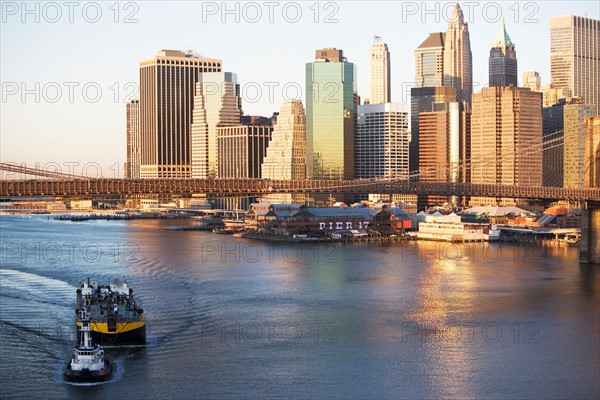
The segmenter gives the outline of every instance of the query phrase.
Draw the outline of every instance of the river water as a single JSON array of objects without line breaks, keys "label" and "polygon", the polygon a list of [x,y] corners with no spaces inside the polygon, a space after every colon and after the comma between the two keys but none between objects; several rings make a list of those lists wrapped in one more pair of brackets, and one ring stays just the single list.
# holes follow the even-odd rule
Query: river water
[{"label": "river water", "polygon": [[[47,216],[0,216],[1,251],[0,286],[0,398],[178,399],[197,398],[325,398],[329,399],[406,398],[600,398],[600,268],[579,265],[577,248],[476,244],[454,245],[425,242],[398,244],[323,244],[277,245],[196,231],[166,231],[165,226],[190,222],[158,220],[62,222]],[[65,384],[61,373],[74,346],[75,288],[88,277],[102,284],[117,278],[128,281],[147,317],[148,346],[105,349],[114,362],[116,372],[110,382],[94,385]]]}]

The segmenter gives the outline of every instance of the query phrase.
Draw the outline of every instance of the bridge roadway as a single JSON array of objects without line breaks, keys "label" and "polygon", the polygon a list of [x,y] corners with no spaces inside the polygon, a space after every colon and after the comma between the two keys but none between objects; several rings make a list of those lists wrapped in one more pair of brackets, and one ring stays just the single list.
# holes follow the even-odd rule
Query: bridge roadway
[{"label": "bridge roadway", "polygon": [[549,187],[536,187],[512,185],[476,184],[436,182],[411,182],[404,180],[372,179],[340,180],[290,180],[244,179],[121,179],[99,178],[62,178],[58,179],[0,180],[0,197],[6,198],[48,196],[64,197],[87,196],[122,196],[206,194],[225,197],[236,196],[256,197],[272,193],[387,193],[454,196],[471,196],[586,201],[600,201],[600,189],[576,189]]}]

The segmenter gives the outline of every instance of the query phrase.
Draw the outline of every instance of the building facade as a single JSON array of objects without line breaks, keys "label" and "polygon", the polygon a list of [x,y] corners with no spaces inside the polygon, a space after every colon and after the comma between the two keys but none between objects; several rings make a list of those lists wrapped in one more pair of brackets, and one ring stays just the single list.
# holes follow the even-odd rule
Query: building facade
[{"label": "building facade", "polygon": [[355,157],[355,178],[376,178],[374,177],[408,179],[409,169],[409,143],[410,139],[409,128],[409,107],[405,104],[386,103],[384,104],[358,105],[356,130]]},{"label": "building facade", "polygon": [[542,108],[543,138],[543,151],[542,155],[543,161],[543,186],[556,187],[563,187],[564,183],[564,110],[565,102],[564,100],[559,103],[554,105]]},{"label": "building facade", "polygon": [[125,178],[130,179],[140,179],[140,174],[141,152],[140,145],[140,128],[139,124],[140,118],[140,104],[139,100],[133,100],[126,104],[126,155]]},{"label": "building facade", "polygon": [[450,21],[448,23],[446,34],[444,40],[444,86],[450,86],[455,88],[457,97],[456,101],[465,101],[468,110],[471,107],[472,87],[472,55],[470,45],[470,40],[468,28],[468,24],[464,22],[464,16],[462,10],[457,2],[454,7]]},{"label": "building facade", "polygon": [[[473,96],[473,107],[471,125],[471,183],[477,183],[505,185],[542,186],[542,95],[525,88],[508,87],[488,87]],[[515,199],[472,198],[471,205],[478,205],[482,203],[504,205],[515,205]]]},{"label": "building facade", "polygon": [[600,105],[600,20],[577,16],[559,16],[550,18],[551,32],[551,84],[553,88],[570,90],[572,96],[581,96],[585,104],[591,104],[596,106],[597,113]]},{"label": "building facade", "polygon": [[356,72],[354,64],[346,61],[341,50],[329,48],[316,51],[316,61],[306,64],[306,125],[307,147],[307,174],[309,178],[320,179],[352,179],[354,175],[354,127],[356,108],[355,100],[356,86]]},{"label": "building facade", "polygon": [[196,84],[199,72],[221,72],[221,60],[201,58],[176,50],[161,50],[155,57],[140,61],[140,139],[141,149],[140,174],[142,178],[191,178],[191,128]]},{"label": "building facade", "polygon": [[191,130],[191,162],[193,178],[201,178],[216,177],[218,165],[217,127],[232,126],[239,125],[241,116],[241,99],[239,93],[239,87],[236,74],[228,72],[201,72],[198,77],[195,90],[193,116]]},{"label": "building facade", "polygon": [[579,103],[573,102],[564,106],[564,187],[569,188],[584,188],[584,175],[586,160],[586,130],[585,121],[587,117],[593,117],[596,113],[596,106],[582,103],[584,99],[579,99]]},{"label": "building facade", "polygon": [[600,188],[600,116],[586,118],[585,123],[586,134],[585,141],[584,174],[584,188]]},{"label": "building facade", "polygon": [[[286,180],[301,180],[306,179],[306,137],[305,110],[300,100],[285,101],[280,109],[276,124],[273,128],[271,139],[268,145],[261,169],[261,177],[265,179]],[[296,203],[303,204],[306,200],[305,194],[282,194],[269,194],[262,199],[267,202],[283,204]]]},{"label": "building facade", "polygon": [[390,53],[387,44],[382,42],[380,37],[375,36],[375,41],[372,45],[371,52],[371,91],[370,104],[379,104],[391,102],[391,74]]},{"label": "building facade", "polygon": [[429,37],[415,50],[415,87],[438,87],[443,85],[444,73],[444,47],[445,33],[440,32],[430,33]]},{"label": "building facade", "polygon": [[[420,182],[443,182],[466,183],[470,181],[470,171],[468,164],[470,157],[470,131],[471,113],[465,109],[464,103],[452,102],[448,103],[438,103],[434,105],[434,111],[419,113],[419,160]],[[426,204],[421,204],[421,206],[440,204],[447,202],[451,204],[464,203],[463,199],[459,199],[455,196],[428,196]]]},{"label": "building facade", "polygon": [[497,37],[490,50],[489,65],[489,86],[518,86],[518,77],[516,52],[514,43],[511,40],[505,28],[504,17],[502,17],[500,30]]},{"label": "building facade", "polygon": [[420,138],[419,125],[419,119],[420,113],[433,111],[435,103],[457,102],[456,89],[452,87],[440,87],[424,87],[411,89],[411,138],[409,148],[409,169],[411,173],[419,170],[419,142]]}]

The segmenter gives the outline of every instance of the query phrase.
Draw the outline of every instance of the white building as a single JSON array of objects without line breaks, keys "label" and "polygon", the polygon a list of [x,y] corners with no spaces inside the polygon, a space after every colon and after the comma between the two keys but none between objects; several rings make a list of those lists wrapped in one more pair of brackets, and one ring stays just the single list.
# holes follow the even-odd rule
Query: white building
[{"label": "white building", "polygon": [[371,93],[370,104],[381,104],[391,102],[391,77],[390,54],[386,43],[381,42],[381,38],[377,36],[376,37],[371,49]]},{"label": "white building", "polygon": [[356,130],[355,155],[355,177],[360,178],[373,178],[378,177],[407,179],[409,171],[409,144],[410,140],[409,125],[409,108],[408,104],[387,103],[379,104],[362,105],[358,106]]},{"label": "white building", "polygon": [[241,104],[236,74],[228,72],[201,72],[198,77],[195,90],[193,116],[191,128],[191,154],[192,178],[216,177],[218,164],[217,127],[234,126],[240,124]]},{"label": "white building", "polygon": [[[282,105],[267,148],[266,155],[261,166],[261,175],[263,179],[286,180],[299,180],[306,179],[306,135],[305,110],[300,100],[287,101]],[[262,199],[267,202],[284,204],[305,202],[305,194],[271,194]]]},{"label": "white building", "polygon": [[441,215],[437,214],[425,216],[425,221],[419,222],[419,228],[417,234],[417,238],[423,240],[430,240],[456,242],[471,241],[482,241],[486,239],[484,232],[490,226],[487,224],[465,223],[461,222],[461,217],[453,213],[449,215]]}]

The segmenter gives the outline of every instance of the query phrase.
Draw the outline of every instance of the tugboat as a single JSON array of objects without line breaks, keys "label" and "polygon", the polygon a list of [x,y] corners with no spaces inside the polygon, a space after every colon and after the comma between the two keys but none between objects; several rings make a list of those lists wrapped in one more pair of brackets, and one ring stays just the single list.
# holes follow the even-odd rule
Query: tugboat
[{"label": "tugboat", "polygon": [[82,324],[79,318],[79,311],[83,306],[88,310],[92,321],[90,327],[92,339],[101,345],[110,344],[130,344],[141,345],[146,344],[146,323],[142,308],[139,307],[132,290],[126,283],[116,281],[109,285],[99,285],[94,282],[90,282],[89,277],[87,282],[82,282],[77,290],[77,326],[81,328]]},{"label": "tugboat", "polygon": [[92,340],[90,327],[91,319],[87,308],[83,307],[80,311],[79,319],[81,322],[80,334],[81,338],[79,345],[72,354],[72,358],[65,368],[64,375],[66,381],[83,383],[102,382],[110,379],[112,372],[112,365],[108,359],[104,354],[104,350],[99,346],[93,344]]}]

